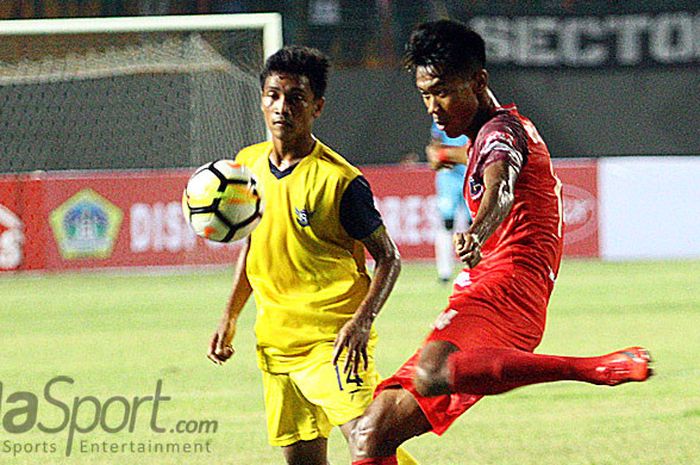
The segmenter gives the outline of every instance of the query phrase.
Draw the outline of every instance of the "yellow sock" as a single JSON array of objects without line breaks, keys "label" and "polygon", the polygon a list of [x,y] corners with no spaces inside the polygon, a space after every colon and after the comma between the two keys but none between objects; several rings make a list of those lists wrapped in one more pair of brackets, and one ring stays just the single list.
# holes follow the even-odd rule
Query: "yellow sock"
[{"label": "yellow sock", "polygon": [[396,453],[397,461],[399,465],[420,465],[415,458],[403,448],[398,448]]}]

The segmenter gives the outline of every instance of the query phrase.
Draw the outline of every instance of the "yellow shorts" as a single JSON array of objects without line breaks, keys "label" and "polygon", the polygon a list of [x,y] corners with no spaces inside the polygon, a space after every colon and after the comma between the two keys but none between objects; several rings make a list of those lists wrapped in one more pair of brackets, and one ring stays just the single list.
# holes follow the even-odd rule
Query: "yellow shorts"
[{"label": "yellow shorts", "polygon": [[360,416],[372,400],[375,387],[380,382],[380,377],[375,368],[372,343],[368,351],[368,370],[361,366],[357,376],[343,373],[343,365],[345,361],[345,351],[336,367],[332,363],[333,343],[324,343],[318,345],[304,357],[298,368],[285,373],[272,373],[262,369],[265,403],[269,441],[272,446],[287,446],[301,440],[306,441],[321,437],[327,438],[333,426],[342,425]]}]

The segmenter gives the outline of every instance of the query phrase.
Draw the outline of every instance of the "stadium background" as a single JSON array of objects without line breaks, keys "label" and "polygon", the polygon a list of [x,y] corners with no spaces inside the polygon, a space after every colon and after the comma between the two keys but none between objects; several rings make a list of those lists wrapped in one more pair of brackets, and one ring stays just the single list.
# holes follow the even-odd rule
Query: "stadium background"
[{"label": "stadium background", "polygon": [[[282,14],[284,41],[321,47],[334,59],[325,111],[317,126],[317,135],[364,169],[373,186],[380,209],[405,258],[431,259],[434,216],[432,174],[424,164],[398,164],[410,152],[421,154],[429,136],[429,122],[410,76],[399,68],[401,46],[415,22],[447,15],[490,30],[492,85],[501,102],[513,101],[533,120],[548,143],[566,187],[567,257],[602,257],[605,261],[567,260],[555,298],[553,317],[543,349],[589,354],[621,341],[655,345],[666,376],[648,389],[622,391],[619,397],[578,392],[567,386],[505,396],[503,403],[493,402],[444,442],[420,442],[425,457],[436,457],[439,463],[459,463],[463,452],[475,463],[539,463],[540,433],[554,438],[551,463],[697,463],[698,450],[691,440],[700,425],[697,363],[698,285],[700,177],[700,127],[696,120],[700,89],[700,11],[695,1],[465,1],[319,0],[301,1],[44,1],[0,1],[0,19],[201,14],[276,11]],[[240,335],[243,388],[230,384],[206,397],[207,382],[226,383],[203,367],[199,355],[227,293],[229,267],[221,274],[205,272],[198,265],[232,263],[238,246],[208,244],[189,233],[180,212],[179,193],[191,169],[202,161],[225,156],[265,135],[258,113],[227,119],[218,107],[239,105],[228,93],[250,93],[250,88],[219,87],[215,95],[206,92],[221,63],[199,42],[160,51],[168,59],[155,63],[162,69],[176,69],[194,53],[207,69],[194,84],[185,74],[140,72],[100,78],[32,81],[44,68],[19,69],[23,82],[16,83],[17,65],[28,52],[39,58],[68,55],[92,47],[78,40],[9,38],[0,42],[0,324],[7,330],[0,351],[7,355],[1,371],[0,401],[7,412],[9,393],[20,388],[37,391],[59,369],[98,391],[140,393],[158,377],[180,384],[175,393],[182,418],[204,412],[235,416],[237,424],[227,426],[227,439],[217,437],[216,450],[238,463],[269,463],[278,455],[237,456],[247,446],[266,451],[249,333]],[[444,303],[445,291],[435,285],[431,266],[411,264],[386,315],[384,372],[396,367],[415,344],[433,313],[391,316],[420,300],[436,310]],[[257,39],[250,35],[229,41],[211,33],[204,37],[221,55],[231,59]],[[72,271],[135,267],[126,276],[74,273],[34,275],[27,270]],[[181,270],[185,276],[156,277],[139,274],[145,267],[160,266]],[[23,350],[38,338],[61,350],[41,349],[37,357],[26,357]],[[475,426],[475,438],[494,437],[483,449],[460,439]],[[112,463],[110,456],[85,455],[67,463]],[[499,404],[514,412],[500,431],[490,426],[500,418]],[[646,443],[635,453],[624,448],[639,437],[623,432],[635,430]],[[160,351],[152,343],[153,333],[179,349]],[[604,405],[611,421],[597,420],[589,405]],[[569,430],[572,418],[584,433],[560,438],[557,429]],[[46,463],[41,453],[9,463]],[[259,62],[243,57],[242,68],[251,74]],[[419,328],[409,334],[395,334],[395,324]],[[549,424],[536,431],[529,418]],[[207,312],[191,316],[181,305]],[[111,364],[83,360],[88,353]],[[195,375],[195,385],[182,372],[188,367]],[[177,326],[194,328],[191,335],[178,332]],[[117,55],[107,67],[130,58]],[[596,438],[581,452],[583,438]],[[637,410],[635,401],[652,407]],[[525,427],[533,435],[516,435]]]},{"label": "stadium background", "polygon": [[[280,11],[285,41],[317,46],[331,55],[335,65],[328,91],[326,117],[318,121],[317,132],[358,164],[393,163],[408,151],[422,152],[429,120],[413,88],[412,77],[399,68],[400,49],[413,25],[419,20],[446,14],[479,27],[488,19],[487,37],[494,38],[489,54],[493,88],[502,101],[515,101],[538,125],[555,157],[589,157],[629,155],[698,155],[700,130],[694,119],[685,116],[693,114],[700,86],[697,4],[693,2],[636,2],[623,7],[613,2],[540,1],[536,7],[520,2],[429,2],[320,0],[307,2],[181,1],[106,2],[88,1],[4,1],[0,7],[0,17],[94,15],[104,14],[237,12],[244,11]],[[170,167],[188,165],[186,133],[171,126],[157,157],[135,150],[105,150],[110,144],[102,144],[99,158],[54,146],[50,159],[3,157],[0,172],[38,169]],[[102,137],[123,138],[126,133],[138,137],[130,147],[151,147],[150,135],[130,127],[138,121],[120,115],[131,115],[135,109],[124,103],[92,124],[103,125]],[[167,83],[162,76],[159,84],[143,84],[150,92],[145,119],[158,117],[166,104],[170,113],[183,106],[176,101],[158,102],[163,92],[152,92],[157,87],[182,96],[177,78]],[[68,88],[65,93],[78,92],[87,100],[80,106],[66,106],[60,115],[44,110],[42,120],[81,120],[71,113],[84,111],[101,94],[84,83],[87,88]],[[132,84],[128,80],[113,87],[113,102]],[[2,123],[7,127],[11,113],[5,112]],[[573,49],[580,52],[572,59]]]},{"label": "stadium background", "polygon": [[[416,21],[448,15],[470,23],[487,37],[493,88],[501,102],[514,102],[534,121],[548,144],[566,188],[567,256],[614,258],[662,258],[700,255],[700,243],[683,232],[698,229],[698,216],[676,215],[665,204],[672,197],[691,210],[700,195],[693,181],[700,171],[700,127],[693,117],[699,94],[700,18],[693,2],[642,2],[622,8],[606,2],[539,2],[534,9],[515,2],[415,2],[318,0],[307,2],[191,2],[3,1],[0,16],[8,18],[278,11],[281,15],[285,41],[314,45],[329,53],[334,62],[324,115],[316,124],[316,134],[360,167],[383,165],[370,175],[381,209],[405,258],[431,258],[434,221],[431,175],[425,166],[404,167],[396,164],[410,153],[423,154],[430,122],[413,87],[411,76],[399,67],[401,47]],[[254,31],[229,34],[206,30],[200,35],[173,34],[168,40],[147,34],[40,35],[5,36],[0,51],[1,153],[0,188],[3,192],[5,238],[0,270],[196,264],[229,260],[194,239],[178,215],[175,194],[182,179],[171,181],[171,190],[155,189],[148,199],[117,194],[153,190],[148,178],[185,177],[190,169],[208,160],[227,157],[264,136],[264,128],[257,112],[255,75],[262,56],[259,34]],[[76,236],[77,207],[83,200],[104,214],[106,227],[96,227],[86,241]],[[112,198],[104,192],[110,183],[97,183],[87,175],[66,174],[65,170],[103,170],[102,175],[132,180]],[[180,174],[143,172],[136,176],[126,170],[183,168]],[[146,43],[153,58],[145,64],[133,56]],[[644,248],[655,236],[664,238],[656,248]],[[222,72],[229,61],[236,63],[235,73]],[[186,70],[194,61],[201,68],[194,72]],[[656,229],[647,227],[653,217]]]}]

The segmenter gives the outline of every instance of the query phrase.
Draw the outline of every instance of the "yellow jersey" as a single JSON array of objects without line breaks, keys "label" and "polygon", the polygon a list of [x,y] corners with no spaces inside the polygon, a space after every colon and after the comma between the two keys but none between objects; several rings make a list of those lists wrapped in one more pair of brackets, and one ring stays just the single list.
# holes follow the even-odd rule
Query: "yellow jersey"
[{"label": "yellow jersey", "polygon": [[303,358],[317,343],[334,341],[340,329],[352,316],[368,291],[371,278],[366,271],[364,245],[349,235],[340,222],[340,203],[346,188],[362,172],[317,139],[313,151],[288,170],[281,172],[271,165],[269,158],[273,147],[269,141],[244,148],[236,157],[237,162],[251,169],[260,183],[264,202],[262,220],[251,235],[246,271],[255,299],[257,311],[255,329],[260,367],[270,372],[284,372],[304,364]]}]

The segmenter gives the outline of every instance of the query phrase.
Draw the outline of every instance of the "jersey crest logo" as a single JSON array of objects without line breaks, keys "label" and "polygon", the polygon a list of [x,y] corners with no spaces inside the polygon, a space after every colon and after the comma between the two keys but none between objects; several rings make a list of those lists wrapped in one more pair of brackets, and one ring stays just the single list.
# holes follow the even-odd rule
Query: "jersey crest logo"
[{"label": "jersey crest logo", "polygon": [[311,217],[314,213],[304,209],[299,209],[295,207],[295,212],[297,223],[302,227],[309,226]]},{"label": "jersey crest logo", "polygon": [[473,176],[470,176],[468,181],[470,198],[474,199],[478,199],[482,194],[484,189],[483,184],[475,180]]}]

